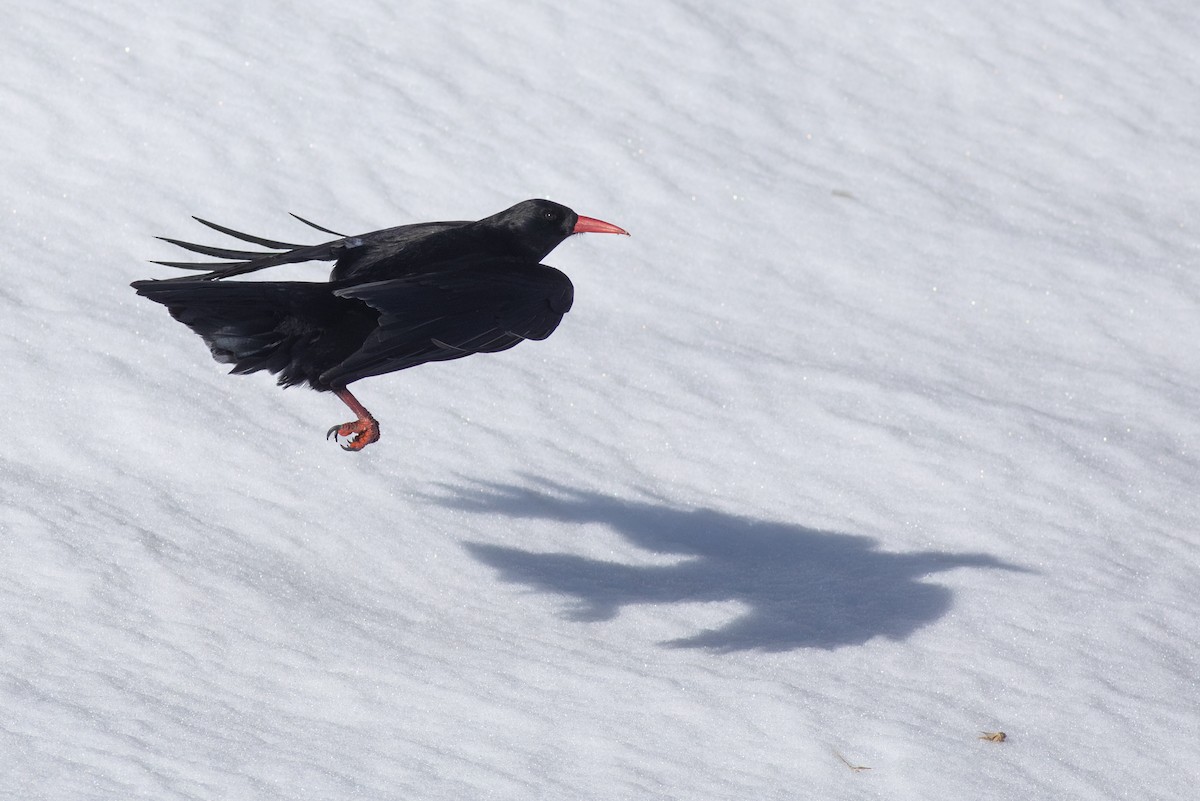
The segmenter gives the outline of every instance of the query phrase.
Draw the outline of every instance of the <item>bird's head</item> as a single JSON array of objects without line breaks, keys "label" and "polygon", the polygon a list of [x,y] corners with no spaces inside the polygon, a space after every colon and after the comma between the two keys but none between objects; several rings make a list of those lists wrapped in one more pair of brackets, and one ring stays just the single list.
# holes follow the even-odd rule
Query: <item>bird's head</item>
[{"label": "bird's head", "polygon": [[626,231],[612,224],[596,219],[579,215],[568,207],[548,200],[534,199],[521,202],[480,222],[501,230],[510,237],[518,254],[538,262],[568,237],[577,233],[608,233],[629,235]]}]

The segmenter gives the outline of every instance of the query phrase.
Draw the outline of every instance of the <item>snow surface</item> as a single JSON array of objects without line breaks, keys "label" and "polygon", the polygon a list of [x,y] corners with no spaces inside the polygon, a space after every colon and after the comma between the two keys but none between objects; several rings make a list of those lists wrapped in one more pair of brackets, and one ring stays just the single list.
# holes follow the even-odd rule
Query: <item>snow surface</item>
[{"label": "snow surface", "polygon": [[[1200,20],[1192,3],[749,2],[202,2],[64,1],[9,5],[0,35],[0,170],[4,183],[0,342],[8,436],[0,460],[0,797],[19,799],[876,799],[1191,798],[1200,779],[1198,531]],[[483,217],[528,197],[548,197],[631,230],[633,237],[574,237],[547,260],[574,278],[577,305],[549,341],[362,382],[355,391],[382,421],[383,440],[358,456],[323,439],[348,413],[331,395],[276,389],[268,376],[227,377],[196,337],[126,285],[173,272],[145,261],[179,255],[153,235],[210,241],[191,213],[266,236],[319,242],[286,211],[353,233],[419,220]],[[278,269],[273,277],[319,279],[324,266]]]}]

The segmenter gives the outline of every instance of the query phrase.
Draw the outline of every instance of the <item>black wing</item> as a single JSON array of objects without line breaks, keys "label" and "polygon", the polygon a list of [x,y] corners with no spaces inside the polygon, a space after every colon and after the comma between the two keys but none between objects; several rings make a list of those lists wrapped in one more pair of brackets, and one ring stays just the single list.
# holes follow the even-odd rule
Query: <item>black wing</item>
[{"label": "black wing", "polygon": [[344,236],[292,214],[302,222],[321,231],[338,235],[340,239],[314,245],[302,245],[274,240],[245,233],[195,217],[197,221],[214,230],[245,242],[274,249],[270,251],[252,251],[210,246],[164,237],[159,238],[191,252],[226,260],[213,262],[157,261],[152,263],[183,269],[205,271],[203,275],[168,280],[218,280],[285,264],[313,261],[336,261],[335,278],[350,278],[362,269],[399,256],[409,247],[434,233],[466,224],[460,221],[421,223],[394,227],[356,236]]},{"label": "black wing", "polygon": [[456,359],[476,353],[502,351],[526,339],[545,340],[556,328],[573,303],[573,286],[565,274],[551,267],[515,259],[473,259],[469,263],[401,278],[350,287],[334,291],[338,297],[358,299],[381,312],[377,327],[357,352],[320,376],[323,383],[335,386],[429,362]]}]

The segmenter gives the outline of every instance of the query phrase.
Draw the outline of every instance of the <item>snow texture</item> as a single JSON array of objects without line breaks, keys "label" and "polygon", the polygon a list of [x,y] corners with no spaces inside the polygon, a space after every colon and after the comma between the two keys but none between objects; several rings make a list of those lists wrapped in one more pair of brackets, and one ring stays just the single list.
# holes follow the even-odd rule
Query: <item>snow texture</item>
[{"label": "snow texture", "polygon": [[[1191,798],[1200,779],[1200,507],[1199,225],[1200,21],[1192,4],[799,2],[284,2],[62,2],[12,5],[2,30],[0,350],[7,443],[0,455],[0,797],[19,799],[870,799]],[[352,234],[419,220],[480,218],[528,197],[547,197],[629,229],[633,238],[575,236],[546,260],[573,277],[577,304],[550,340],[365,381],[355,391],[381,420],[383,439],[361,454],[345,454],[323,436],[348,413],[334,397],[224,374],[198,338],[127,288],[131,280],[175,274],[146,261],[180,255],[153,235],[210,241],[189,214],[278,239],[321,241],[287,211]],[[272,277],[318,280],[325,267],[299,264]]]}]

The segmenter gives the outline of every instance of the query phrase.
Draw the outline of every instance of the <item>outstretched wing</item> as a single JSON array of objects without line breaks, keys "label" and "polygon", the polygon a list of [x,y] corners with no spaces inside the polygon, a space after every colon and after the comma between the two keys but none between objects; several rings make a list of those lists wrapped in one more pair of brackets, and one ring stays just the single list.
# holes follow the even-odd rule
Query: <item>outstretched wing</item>
[{"label": "outstretched wing", "polygon": [[503,351],[526,339],[545,340],[556,328],[573,303],[573,286],[565,274],[551,267],[523,260],[482,258],[451,266],[437,265],[434,271],[335,290],[337,296],[359,300],[381,312],[377,328],[358,351],[320,376],[324,383],[335,386],[429,362],[456,359],[476,353]]},{"label": "outstretched wing", "polygon": [[225,260],[213,262],[157,261],[152,263],[183,269],[205,271],[203,275],[167,280],[218,280],[285,264],[313,261],[336,261],[338,277],[350,277],[363,265],[374,265],[402,254],[406,248],[436,232],[463,225],[461,221],[421,223],[385,229],[357,236],[345,236],[295,215],[291,215],[310,227],[342,238],[315,245],[303,245],[270,239],[242,232],[196,217],[196,221],[225,235],[273,250],[267,251],[254,251],[211,246],[164,237],[159,238],[188,251]]}]

